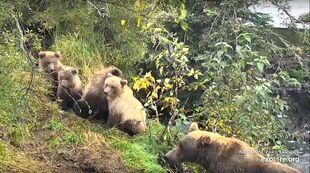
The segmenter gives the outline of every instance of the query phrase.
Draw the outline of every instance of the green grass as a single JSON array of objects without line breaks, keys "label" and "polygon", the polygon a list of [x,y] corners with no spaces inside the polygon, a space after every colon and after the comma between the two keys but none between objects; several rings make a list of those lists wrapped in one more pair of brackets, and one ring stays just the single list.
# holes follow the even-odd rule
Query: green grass
[{"label": "green grass", "polygon": [[49,121],[48,124],[45,125],[45,128],[49,128],[53,130],[53,131],[57,131],[65,129],[64,128],[64,124],[59,120],[54,117],[53,116],[52,120]]},{"label": "green grass", "polygon": [[81,134],[77,134],[70,132],[72,133],[66,133],[63,138],[65,142],[69,143],[70,144],[78,144],[83,142],[83,136]]},{"label": "green grass", "polygon": [[165,142],[161,142],[157,141],[160,132],[163,130],[163,126],[159,125],[155,123],[153,123],[149,126],[149,130],[143,135],[138,137],[128,137],[127,135],[123,135],[118,137],[113,137],[111,136],[112,146],[119,150],[123,153],[124,160],[126,165],[133,168],[147,172],[157,173],[158,172],[166,172],[165,168],[158,164],[158,158],[162,153],[164,151],[168,149],[168,144]]}]

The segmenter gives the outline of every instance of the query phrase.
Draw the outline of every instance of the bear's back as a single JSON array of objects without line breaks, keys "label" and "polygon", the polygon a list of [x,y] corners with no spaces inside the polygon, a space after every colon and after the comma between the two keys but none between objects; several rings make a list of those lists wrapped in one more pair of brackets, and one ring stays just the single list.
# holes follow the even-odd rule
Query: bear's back
[{"label": "bear's back", "polygon": [[109,109],[110,115],[121,115],[121,121],[125,121],[129,119],[133,119],[145,121],[146,114],[143,106],[140,102],[140,101],[135,98],[131,89],[127,86],[125,86],[125,90],[124,92],[121,96],[111,99],[112,98],[108,98],[109,102]]}]

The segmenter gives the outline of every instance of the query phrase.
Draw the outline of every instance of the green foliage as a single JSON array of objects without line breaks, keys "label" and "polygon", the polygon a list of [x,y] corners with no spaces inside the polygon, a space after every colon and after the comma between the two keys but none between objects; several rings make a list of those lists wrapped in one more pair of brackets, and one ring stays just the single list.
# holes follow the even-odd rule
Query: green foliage
[{"label": "green foliage", "polygon": [[78,134],[71,132],[70,133],[66,133],[63,137],[64,141],[70,144],[81,144],[83,142],[83,138],[81,134]]},{"label": "green foliage", "polygon": [[[181,102],[179,98],[180,93],[186,93],[193,89],[187,85],[191,79],[191,78],[198,79],[199,75],[202,75],[199,70],[195,70],[189,65],[189,61],[187,57],[189,49],[183,42],[179,42],[178,38],[176,37],[161,25],[155,21],[151,20],[149,23],[142,27],[143,31],[147,33],[151,43],[156,47],[154,53],[150,55],[151,62],[152,60],[157,71],[148,72],[143,78],[134,78],[135,82],[133,88],[138,91],[142,90],[147,93],[146,106],[155,111],[157,119],[159,115],[158,105],[162,107],[162,109],[168,108],[171,110],[170,114],[175,117],[176,115],[184,117],[185,109],[185,105]],[[156,79],[152,76],[156,74]]]},{"label": "green foliage", "polygon": [[54,138],[53,138],[51,142],[52,149],[53,148],[58,148],[62,146],[63,146],[62,139],[61,139],[58,137]]},{"label": "green foliage", "polygon": [[0,85],[1,83],[0,91],[1,95],[0,110],[1,117],[0,122],[0,129],[5,128],[0,131],[0,136],[5,136],[10,137],[11,143],[18,146],[22,143],[24,138],[28,136],[28,123],[32,121],[30,113],[25,113],[25,110],[31,110],[31,96],[23,94],[27,88],[19,87],[23,85],[23,80],[28,70],[26,61],[23,57],[22,54],[17,51],[14,45],[15,38],[11,37],[12,40],[6,45],[0,45]]},{"label": "green foliage", "polygon": [[[246,141],[257,147],[268,145],[276,149],[282,149],[286,136],[286,110],[289,106],[274,92],[274,88],[288,87],[299,88],[309,80],[309,62],[305,58],[309,50],[309,30],[302,33],[296,31],[303,39],[303,45],[294,45],[268,25],[271,16],[249,12],[248,6],[260,2],[257,0],[239,1],[173,1],[169,0],[154,2],[137,0],[133,1],[111,1],[107,3],[99,1],[88,1],[78,0],[74,1],[50,0],[25,2],[16,0],[12,1],[0,1],[0,91],[1,95],[0,108],[0,172],[2,167],[15,166],[20,170],[33,171],[28,169],[27,160],[22,156],[22,165],[14,161],[20,159],[12,147],[25,146],[38,136],[37,132],[48,133],[46,141],[36,144],[49,148],[60,148],[82,146],[86,144],[84,133],[88,131],[94,131],[107,138],[107,142],[120,151],[127,166],[145,172],[167,172],[157,161],[183,136],[185,125],[192,121],[196,121],[206,129],[228,136],[233,136]],[[20,43],[30,44],[30,50],[42,50],[42,48],[61,52],[63,64],[79,68],[83,83],[86,83],[89,77],[102,66],[113,65],[119,68],[134,80],[133,87],[149,112],[149,118],[154,118],[158,121],[162,118],[172,117],[169,124],[176,124],[170,130],[152,121],[146,134],[132,138],[114,130],[102,130],[102,127],[77,118],[68,113],[61,111],[56,103],[50,102],[47,96],[50,92],[50,84],[41,73],[36,70],[30,61],[36,61],[32,56],[30,60],[20,48]],[[182,168],[201,172],[201,168],[189,164]],[[17,19],[23,27],[30,29],[21,34],[16,25]],[[51,33],[53,39],[45,40],[45,32]],[[43,42],[53,42],[52,47],[47,47]],[[44,26],[37,28],[38,23]],[[8,158],[13,158],[10,164]],[[36,163],[30,159],[30,164]]]},{"label": "green foliage", "polygon": [[52,129],[54,131],[60,131],[64,130],[64,126],[62,122],[54,118],[51,118],[53,119],[49,122],[50,123],[46,125],[46,127]]},{"label": "green foliage", "polygon": [[[135,72],[134,66],[143,56],[146,50],[146,45],[143,45],[143,38],[137,30],[136,25],[130,19],[133,15],[131,12],[125,11],[121,8],[114,6],[104,7],[104,5],[99,2],[95,2],[90,5],[84,1],[77,1],[74,6],[70,6],[62,0],[57,3],[48,5],[46,10],[42,12],[38,12],[34,17],[34,20],[44,21],[45,28],[55,29],[55,42],[53,49],[62,52],[64,59],[64,63],[78,67],[88,75],[91,70],[97,69],[105,65],[109,65],[111,64],[121,69],[126,69],[126,73],[130,75]],[[120,24],[121,20],[125,20],[129,24],[125,27]],[[97,9],[102,7],[102,11],[99,13]]]},{"label": "green foliage", "polygon": [[[266,144],[277,145],[283,145],[278,141],[283,141],[287,138],[285,130],[286,119],[285,112],[288,107],[282,99],[273,93],[273,88],[286,86],[295,87],[301,87],[300,83],[286,73],[289,69],[277,69],[272,75],[269,71],[277,68],[277,63],[273,63],[280,57],[289,57],[293,59],[292,55],[297,55],[297,49],[288,41],[274,31],[267,23],[270,19],[268,15],[251,12],[247,7],[259,1],[225,1],[220,4],[216,2],[193,1],[188,3],[184,9],[184,3],[175,4],[167,3],[180,8],[176,16],[173,9],[165,8],[167,13],[154,10],[142,28],[148,35],[149,41],[153,46],[147,62],[154,62],[155,70],[146,73],[143,77],[135,78],[134,88],[145,98],[146,105],[160,117],[161,113],[158,107],[170,108],[170,115],[175,115],[186,123],[190,115],[192,121],[197,121],[204,125],[205,129],[229,136],[235,136],[255,145],[262,146]],[[181,20],[189,24],[189,31],[181,27],[171,26],[174,22],[179,23]],[[248,26],[244,21],[252,23]]]},{"label": "green foliage", "polygon": [[150,172],[154,173],[161,172],[166,172],[166,170],[158,164],[158,157],[161,157],[169,148],[167,141],[163,142],[158,141],[157,138],[163,130],[163,126],[156,123],[152,123],[149,127],[149,129],[146,134],[134,138],[130,138],[124,135],[123,138],[112,138],[112,145],[118,149],[123,153],[126,165],[127,165],[138,170],[142,170],[145,172]]}]

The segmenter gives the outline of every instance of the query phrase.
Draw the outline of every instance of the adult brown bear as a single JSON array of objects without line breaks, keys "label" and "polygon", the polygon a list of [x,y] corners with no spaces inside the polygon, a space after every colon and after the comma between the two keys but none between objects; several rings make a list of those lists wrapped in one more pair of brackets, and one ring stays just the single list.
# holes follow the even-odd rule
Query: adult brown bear
[{"label": "adult brown bear", "polygon": [[197,163],[203,166],[208,172],[213,173],[302,173],[295,169],[283,164],[276,162],[267,162],[266,159],[247,144],[237,139],[230,138],[224,137],[218,134],[204,131],[199,131],[197,123],[192,123],[189,132],[181,141],[177,146],[168,152],[165,156],[167,159],[173,162],[188,162]]},{"label": "adult brown bear", "polygon": [[82,83],[78,74],[78,70],[76,68],[67,66],[66,66],[63,70],[59,71],[58,76],[57,99],[59,99],[61,103],[61,109],[66,110],[73,106],[73,103],[77,100],[81,98],[83,89],[82,87]]},{"label": "adult brown bear", "polygon": [[115,127],[133,136],[134,135],[140,134],[144,132],[146,128],[146,114],[143,105],[134,97],[133,92],[127,85],[127,81],[119,77],[108,74],[109,77],[106,80],[104,86],[104,92],[107,96],[109,108],[109,116],[106,125],[107,128]]},{"label": "adult brown bear", "polygon": [[55,100],[57,97],[58,77],[58,72],[63,68],[63,64],[61,62],[61,56],[59,52],[46,51],[42,51],[40,52],[39,53],[39,60],[38,64],[41,71],[42,70],[47,76],[52,83],[53,100]]},{"label": "adult brown bear", "polygon": [[123,76],[123,73],[118,68],[111,66],[110,67],[104,68],[94,74],[90,79],[83,92],[82,98],[76,102],[78,104],[74,104],[73,110],[75,114],[84,118],[91,116],[92,116],[96,119],[102,120],[105,122],[107,121],[109,112],[108,111],[108,102],[103,90],[103,86],[107,77],[107,74],[110,73],[116,76]]}]

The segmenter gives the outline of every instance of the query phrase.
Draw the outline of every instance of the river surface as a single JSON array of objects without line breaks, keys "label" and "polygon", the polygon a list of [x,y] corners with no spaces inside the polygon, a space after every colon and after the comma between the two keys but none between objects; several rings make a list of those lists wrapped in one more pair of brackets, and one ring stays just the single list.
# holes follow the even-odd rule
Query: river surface
[{"label": "river surface", "polygon": [[286,157],[291,158],[298,158],[291,162],[292,166],[298,169],[304,173],[310,173],[310,143],[303,142],[303,143],[295,141],[288,141],[287,146],[290,152],[287,153]]}]

